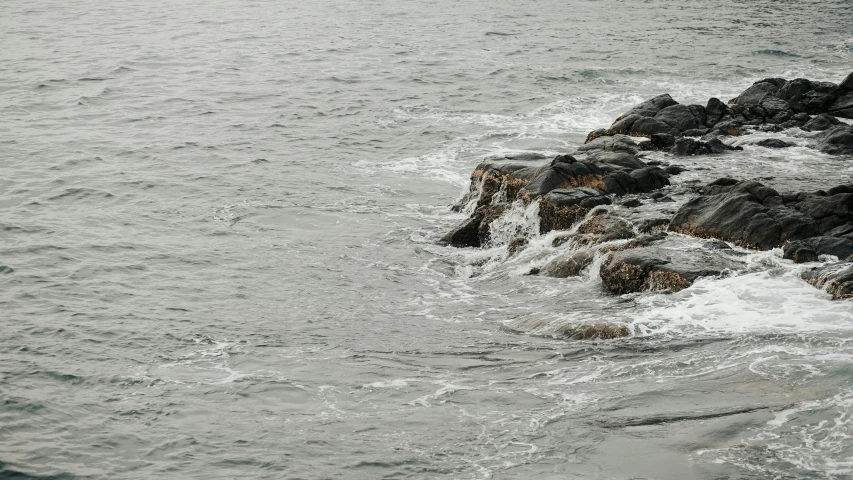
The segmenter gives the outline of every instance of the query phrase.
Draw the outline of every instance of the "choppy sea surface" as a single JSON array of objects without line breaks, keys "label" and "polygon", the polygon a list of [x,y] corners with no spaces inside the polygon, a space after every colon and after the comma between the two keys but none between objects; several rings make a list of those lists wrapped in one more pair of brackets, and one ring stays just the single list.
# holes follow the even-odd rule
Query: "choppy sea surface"
[{"label": "choppy sea surface", "polygon": [[[853,305],[807,285],[780,252],[749,252],[747,273],[702,281],[676,294],[603,294],[594,266],[580,278],[556,279],[523,275],[561,251],[534,234],[528,249],[509,259],[501,242],[481,250],[437,246],[436,241],[465,216],[448,208],[467,190],[470,171],[486,157],[572,152],[587,135],[642,99],[666,92],[685,104],[731,98],[755,81],[772,75],[838,82],[853,69],[853,4],[849,0],[732,2],[531,0],[481,2],[317,1],[37,1],[0,3],[0,378],[0,477],[44,479],[244,478],[681,479],[853,479]],[[853,180],[853,159],[823,155],[802,145],[782,152],[748,145],[742,152],[682,161],[690,169],[672,182],[707,181],[722,176],[758,179],[781,190],[824,188]],[[604,341],[574,341],[559,334],[564,325],[605,321],[629,325],[631,337]],[[515,230],[534,230],[535,215],[521,209],[507,220]],[[806,144],[801,131],[773,134]]]}]

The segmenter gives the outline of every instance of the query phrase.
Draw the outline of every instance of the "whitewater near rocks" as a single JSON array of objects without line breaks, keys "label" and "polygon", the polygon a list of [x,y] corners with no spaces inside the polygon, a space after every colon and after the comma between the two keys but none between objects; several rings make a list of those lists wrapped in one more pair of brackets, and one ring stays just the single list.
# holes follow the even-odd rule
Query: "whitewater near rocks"
[{"label": "whitewater near rocks", "polygon": [[853,311],[848,289],[846,202],[853,168],[846,146],[847,76],[853,64],[853,4],[847,0],[800,2],[500,0],[489,3],[360,1],[106,2],[0,2],[0,312],[0,478],[67,479],[231,478],[688,479],[851,479]]}]

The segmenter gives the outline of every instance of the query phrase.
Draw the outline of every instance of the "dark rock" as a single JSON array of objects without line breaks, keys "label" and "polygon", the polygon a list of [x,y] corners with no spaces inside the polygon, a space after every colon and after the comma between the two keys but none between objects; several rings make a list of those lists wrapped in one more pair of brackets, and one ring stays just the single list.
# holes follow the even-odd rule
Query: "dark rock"
[{"label": "dark rock", "polygon": [[759,105],[765,112],[764,116],[773,121],[773,123],[781,123],[781,121],[790,119],[795,113],[786,101],[774,96],[768,96],[761,100]]},{"label": "dark rock", "polygon": [[627,220],[616,215],[610,212],[602,212],[596,216],[597,211],[593,211],[577,228],[576,233],[573,239],[577,244],[598,244],[616,240],[629,239],[634,237],[633,224]]},{"label": "dark rock", "polygon": [[687,170],[683,167],[676,165],[670,165],[672,166],[668,166],[663,170],[668,174],[673,175],[677,175]]},{"label": "dark rock", "polygon": [[675,144],[670,151],[675,155],[686,156],[709,154],[719,154],[731,150],[742,150],[742,147],[733,147],[726,144],[716,137],[710,139],[706,142],[686,137],[677,140]]},{"label": "dark rock", "polygon": [[491,204],[494,196],[502,190],[507,198],[515,198],[520,189],[528,183],[534,177],[540,173],[542,167],[534,167],[523,164],[504,164],[482,163],[471,172],[470,191],[453,208],[454,212],[459,210],[477,197],[477,208]]},{"label": "dark rock", "polygon": [[675,155],[688,156],[696,155],[699,151],[703,144],[702,142],[691,138],[683,138],[676,140],[675,144],[670,151]]},{"label": "dark rock", "polygon": [[439,243],[456,247],[481,247],[479,233],[479,229],[485,213],[480,209],[470,217],[445,235]]},{"label": "dark rock", "polygon": [[853,91],[849,91],[840,96],[831,104],[827,108],[828,112],[834,116],[846,118],[853,118]]},{"label": "dark rock", "polygon": [[566,230],[584,218],[591,209],[597,206],[611,204],[612,200],[599,189],[581,187],[570,189],[559,189],[553,190],[543,197],[539,205],[540,225],[540,232],[544,233],[554,230]]},{"label": "dark rock", "polygon": [[[849,237],[853,236],[853,223],[848,223],[832,229],[825,233],[827,236],[838,237],[844,236]],[[831,193],[832,189],[830,189],[829,194],[833,195],[836,193]],[[840,193],[851,193],[849,192],[837,192]]]},{"label": "dark rock", "polygon": [[585,249],[565,253],[551,260],[544,266],[540,269],[540,273],[546,276],[558,278],[566,278],[572,276],[577,276],[594,261],[595,249]]},{"label": "dark rock", "polygon": [[807,193],[781,196],[776,191],[757,182],[737,182],[731,179],[720,179],[701,189],[702,196],[690,200],[680,208],[672,220],[669,230],[702,238],[716,238],[732,242],[743,247],[766,250],[778,247],[790,241],[800,240],[820,235],[853,220],[853,193],[837,193],[829,196],[825,192]]},{"label": "dark rock", "polygon": [[[704,111],[701,120],[695,115],[693,110],[688,106],[680,104],[676,104],[667,107],[659,111],[655,116],[655,120],[662,122],[681,132],[692,129],[697,129],[704,125]],[[663,132],[652,132],[655,133],[665,133]]]},{"label": "dark rock", "polygon": [[644,291],[667,291],[676,292],[688,287],[698,278],[708,276],[718,276],[727,270],[738,270],[744,268],[745,264],[729,257],[717,250],[707,250],[700,247],[684,246],[670,237],[650,246],[614,252],[610,253],[600,268],[600,275],[604,288],[612,293],[620,294]]},{"label": "dark rock", "polygon": [[764,80],[755,83],[737,97],[735,101],[736,104],[742,106],[758,106],[765,97],[774,96],[781,88],[774,82]]},{"label": "dark rock", "polygon": [[780,139],[770,138],[756,142],[755,145],[768,148],[786,148],[796,145],[791,142],[787,142]]},{"label": "dark rock", "polygon": [[716,154],[720,154],[726,151],[732,149],[728,145],[724,144],[719,138],[715,138],[706,142],[707,147],[711,153]]},{"label": "dark rock", "polygon": [[712,131],[708,128],[696,128],[698,129],[694,129],[686,130],[682,133],[684,136],[693,137],[700,137]]},{"label": "dark rock", "polygon": [[706,136],[714,137],[723,135],[728,136],[740,136],[744,134],[744,125],[742,121],[736,120],[731,118],[727,119],[725,118],[714,126],[711,132]]},{"label": "dark rock", "polygon": [[853,90],[853,72],[852,72],[841,82],[840,82],[839,86],[841,89],[850,91]]},{"label": "dark rock", "polygon": [[802,278],[815,287],[827,291],[834,299],[853,298],[853,265],[846,263],[837,263],[807,270],[802,273]]},{"label": "dark rock", "polygon": [[[817,255],[832,255],[843,261],[853,260],[853,239],[842,237],[819,236],[801,240],[793,241],[785,246],[783,258],[793,260],[797,263],[802,263],[808,261],[817,261]],[[807,252],[809,251],[815,254],[814,259],[810,255],[804,258],[802,252]]]},{"label": "dark rock", "polygon": [[705,108],[706,116],[706,121],[705,123],[707,127],[712,128],[721,120],[726,113],[728,109],[726,105],[722,101],[717,98],[710,98]]},{"label": "dark rock", "polygon": [[621,206],[629,208],[635,208],[643,205],[643,203],[638,199],[635,198],[633,199],[626,200],[618,204]]},{"label": "dark rock", "polygon": [[841,125],[846,125],[833,116],[823,113],[812,118],[800,127],[804,130],[809,131],[824,131],[834,126]]},{"label": "dark rock", "polygon": [[704,106],[701,105],[692,105],[687,105],[693,115],[697,120],[699,124],[700,124],[698,128],[705,128],[707,120],[707,113]]},{"label": "dark rock", "polygon": [[604,186],[603,190],[608,193],[619,195],[638,193],[645,193],[662,188],[670,184],[667,174],[661,169],[657,167],[647,167],[638,170],[634,170],[629,173],[618,171],[602,177],[601,182]]},{"label": "dark rock", "polygon": [[803,102],[803,96],[813,88],[809,80],[800,78],[801,79],[795,79],[785,83],[776,94],[777,97],[787,102],[790,107],[796,112],[805,112],[805,106]]},{"label": "dark rock", "polygon": [[853,126],[842,125],[844,126],[837,126],[827,130],[815,137],[817,141],[816,147],[821,151],[825,153],[839,155],[853,155]]},{"label": "dark rock", "polygon": [[827,82],[812,82],[812,89],[803,95],[802,100],[804,112],[809,114],[814,115],[826,112],[829,106],[834,103],[841,93],[840,88],[835,84]]},{"label": "dark rock", "polygon": [[611,152],[600,151],[590,153],[585,160],[600,165],[605,164],[628,170],[633,170],[646,167],[647,166],[643,161],[639,160],[636,156],[626,152]]},{"label": "dark rock", "polygon": [[556,159],[519,191],[519,197],[528,201],[538,198],[553,190],[581,187],[588,187],[599,188],[604,186],[601,180],[605,172],[595,164],[583,162],[566,163]]}]

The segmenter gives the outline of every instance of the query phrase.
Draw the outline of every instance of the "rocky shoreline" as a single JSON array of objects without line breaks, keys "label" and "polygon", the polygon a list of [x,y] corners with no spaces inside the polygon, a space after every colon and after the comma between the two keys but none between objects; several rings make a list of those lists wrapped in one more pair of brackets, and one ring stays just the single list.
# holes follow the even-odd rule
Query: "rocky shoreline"
[{"label": "rocky shoreline", "polygon": [[[780,132],[795,129],[810,133],[809,146],[828,155],[853,156],[853,125],[841,119],[853,119],[853,72],[839,84],[775,78],[761,79],[728,103],[712,97],[705,105],[682,105],[666,94],[644,101],[617,118],[609,128],[591,131],[583,145],[571,154],[560,155],[544,165],[532,166],[528,160],[482,162],[472,173],[470,190],[453,209],[470,212],[470,216],[441,239],[440,243],[456,247],[494,247],[492,226],[516,205],[537,206],[539,235],[561,230],[553,245],[570,244],[563,254],[531,269],[530,274],[563,277],[579,275],[600,258],[599,275],[605,290],[617,294],[645,291],[675,292],[688,287],[699,277],[718,276],[746,270],[745,253],[731,246],[757,250],[783,249],[783,257],[796,263],[823,262],[801,273],[803,280],[829,293],[835,300],[853,297],[853,184],[829,185],[818,191],[781,192],[754,179],[720,178],[689,191],[690,198],[672,213],[653,216],[634,214],[643,201],[663,204],[673,200],[660,190],[671,185],[670,179],[686,170],[681,166],[646,159],[647,152],[662,152],[667,159],[700,155],[726,155],[743,147],[732,146],[734,138],[758,132]],[[525,248],[528,238],[521,234],[506,245],[510,256]],[[765,148],[787,148],[792,144],[771,137],[754,143]],[[686,247],[681,236],[706,239],[700,248]],[[578,331],[572,335],[595,337],[594,331]]]}]

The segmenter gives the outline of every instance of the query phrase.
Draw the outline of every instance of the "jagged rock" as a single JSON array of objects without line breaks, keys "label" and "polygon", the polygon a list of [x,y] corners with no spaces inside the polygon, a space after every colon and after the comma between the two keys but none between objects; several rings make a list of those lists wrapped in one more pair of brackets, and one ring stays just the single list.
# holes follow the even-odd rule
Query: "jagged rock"
[{"label": "jagged rock", "polygon": [[827,107],[827,111],[832,115],[845,118],[853,118],[853,91],[850,91],[841,95],[831,104]]},{"label": "jagged rock", "polygon": [[458,247],[480,247],[486,244],[490,237],[489,227],[492,221],[502,215],[508,205],[505,204],[495,204],[481,207],[476,210],[474,214],[444,236],[438,243]]},{"label": "jagged rock", "polygon": [[787,142],[780,139],[770,138],[756,142],[755,145],[768,148],[787,148],[796,145],[791,142]]},{"label": "jagged rock", "polygon": [[733,147],[726,144],[717,138],[712,138],[705,142],[686,137],[677,140],[671,150],[671,153],[682,156],[688,156],[708,154],[718,154],[732,150],[742,150],[742,147]]},{"label": "jagged rock", "polygon": [[458,211],[476,197],[478,208],[491,204],[494,196],[503,187],[506,198],[515,198],[519,190],[540,172],[542,167],[534,167],[523,164],[503,164],[481,163],[472,172],[470,184],[470,191],[453,207],[453,211]]},{"label": "jagged rock", "polygon": [[[736,98],[734,103],[743,106],[759,106],[764,98],[770,96],[774,96],[784,84],[785,80],[781,79],[767,79],[756,82]],[[779,80],[783,81],[781,86]]]},{"label": "jagged rock", "polygon": [[604,186],[604,191],[611,194],[621,195],[639,193],[647,193],[664,187],[670,184],[668,176],[663,170],[658,167],[646,167],[628,172],[618,171],[602,177],[601,182]]},{"label": "jagged rock", "polygon": [[828,82],[811,82],[812,89],[803,95],[802,100],[804,108],[803,111],[811,115],[814,115],[826,112],[829,106],[834,103],[841,93],[841,89],[835,84]]},{"label": "jagged rock", "polygon": [[809,120],[803,125],[800,128],[807,131],[824,131],[834,126],[845,124],[832,116],[824,113],[814,117]]},{"label": "jagged rock", "polygon": [[731,179],[720,179],[701,189],[702,196],[690,200],[680,208],[672,220],[669,230],[702,238],[716,238],[732,242],[740,246],[765,250],[779,247],[789,241],[799,240],[821,235],[853,220],[853,193],[842,193],[847,186],[830,195],[825,192],[791,194],[782,196],[774,190],[754,181],[741,182]]},{"label": "jagged rock", "polygon": [[[682,132],[692,129],[696,129],[704,125],[705,116],[703,107],[702,106],[701,119],[697,118],[696,109],[693,109],[689,106],[681,104],[675,104],[662,109],[654,116],[655,120],[662,122],[670,127]],[[666,133],[664,132],[652,132],[655,133]]]},{"label": "jagged rock", "polygon": [[605,190],[602,178],[605,173],[600,167],[592,163],[580,162],[569,156],[562,156],[554,159],[550,165],[542,170],[528,183],[519,191],[519,197],[528,201],[538,198],[555,189],[564,189],[582,187],[590,187]]},{"label": "jagged rock", "polygon": [[569,189],[554,189],[542,198],[539,205],[540,227],[540,232],[544,233],[554,230],[564,230],[571,227],[586,216],[592,208],[601,205],[609,205],[613,201],[599,189],[580,187]]},{"label": "jagged rock", "polygon": [[803,101],[803,96],[812,89],[810,80],[800,78],[786,82],[779,90],[776,94],[777,97],[787,102],[792,109],[797,112],[804,112],[805,108]]},{"label": "jagged rock", "polygon": [[623,118],[633,114],[646,117],[653,117],[661,110],[667,107],[679,104],[668,94],[662,94],[641,103],[623,114],[616,120],[617,122]]},{"label": "jagged rock", "polygon": [[640,146],[643,150],[660,151],[667,151],[674,145],[676,140],[675,136],[668,134],[654,134],[649,136],[650,141],[640,144]]},{"label": "jagged rock", "polygon": [[843,261],[853,260],[853,239],[843,237],[821,236],[800,240],[793,241],[786,245],[783,252],[783,258],[794,260],[795,263],[801,263],[813,261],[817,261],[819,255],[832,255]]},{"label": "jagged rock", "polygon": [[853,264],[845,263],[838,263],[819,267],[817,267],[804,271],[801,276],[806,281],[817,288],[826,290],[834,299],[853,298]]},{"label": "jagged rock", "polygon": [[689,137],[699,137],[703,136],[707,134],[711,131],[709,128],[699,128],[693,129],[685,130],[682,134]]},{"label": "jagged rock", "polygon": [[816,145],[819,150],[825,153],[837,155],[853,155],[853,126],[844,125],[834,127],[827,130],[815,137],[817,141]]},{"label": "jagged rock", "polygon": [[676,292],[688,287],[698,278],[708,276],[718,276],[727,270],[738,270],[745,267],[744,262],[728,257],[720,250],[707,250],[700,247],[687,247],[669,237],[650,246],[619,251],[610,253],[601,266],[600,273],[604,288],[612,293],[620,294],[644,291],[667,291]]},{"label": "jagged rock", "polygon": [[439,243],[456,247],[480,247],[479,232],[479,228],[483,218],[483,212],[478,210],[473,215],[442,237]]},{"label": "jagged rock", "polygon": [[714,97],[709,100],[705,108],[706,116],[706,121],[705,123],[707,127],[712,128],[721,120],[728,110],[727,106],[722,101]]},{"label": "jagged rock", "polygon": [[775,123],[781,123],[791,118],[795,113],[787,102],[775,96],[770,96],[763,98],[759,105],[763,110],[768,122]]}]

